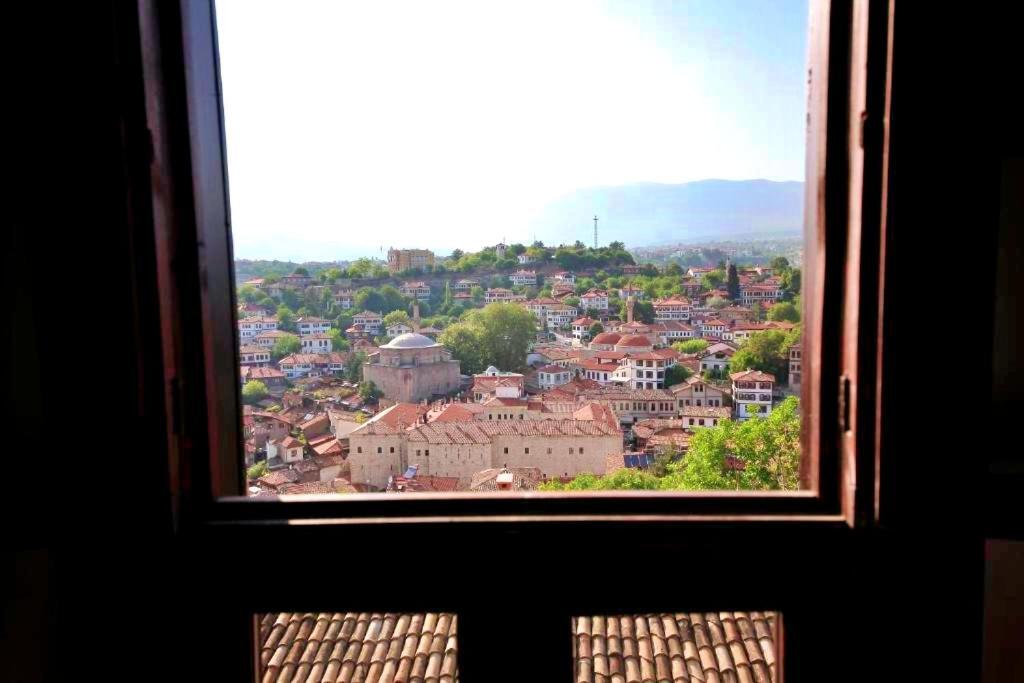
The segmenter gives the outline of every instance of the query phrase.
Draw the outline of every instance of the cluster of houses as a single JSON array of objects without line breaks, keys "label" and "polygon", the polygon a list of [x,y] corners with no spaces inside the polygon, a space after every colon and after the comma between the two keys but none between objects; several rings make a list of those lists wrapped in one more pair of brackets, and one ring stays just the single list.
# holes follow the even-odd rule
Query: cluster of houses
[{"label": "cluster of houses", "polygon": [[553,366],[568,379],[553,386],[534,387],[530,373],[503,372],[494,367],[472,377],[470,386],[458,396],[435,401],[381,402],[384,407],[363,422],[337,401],[313,399],[311,393],[291,389],[283,394],[279,410],[248,408],[244,417],[247,465],[266,460],[269,471],[252,482],[252,495],[337,491],[460,491],[532,488],[552,478],[566,481],[582,473],[607,474],[624,467],[645,467],[661,453],[685,454],[695,430],[714,426],[724,419],[746,420],[769,412],[776,397],[776,377],[755,370],[732,373],[729,383],[715,383],[695,374],[682,383],[666,388],[639,388],[587,379],[565,366]]},{"label": "cluster of houses", "polygon": [[[350,353],[332,349],[331,321],[309,316],[294,320],[301,350],[273,362],[271,350],[284,333],[277,320],[255,305],[241,306],[238,324],[242,383],[258,378],[272,395],[260,404],[246,407],[244,419],[247,466],[266,461],[268,472],[251,483],[253,495],[355,491],[440,491],[530,489],[551,478],[566,480],[585,472],[604,474],[625,467],[645,467],[658,452],[685,453],[694,430],[714,426],[724,419],[745,420],[769,414],[785,390],[798,391],[802,373],[800,344],[791,347],[787,379],[755,370],[729,373],[730,361],[743,341],[763,331],[792,329],[790,322],[755,322],[754,301],[770,307],[781,298],[781,285],[767,268],[741,273],[740,297],[724,306],[707,304],[714,297],[728,298],[723,290],[705,291],[700,280],[710,269],[692,268],[683,281],[683,294],[653,301],[654,322],[634,320],[635,303],[645,297],[642,289],[626,283],[615,293],[593,288],[579,296],[579,307],[564,301],[575,293],[575,276],[561,272],[549,279],[551,297],[528,299],[502,287],[486,290],[484,300],[517,303],[534,314],[541,330],[571,330],[575,343],[537,343],[531,351],[524,373],[505,372],[493,367],[471,377],[459,375],[459,363],[435,340],[437,330],[421,329],[416,312],[410,324],[383,325],[383,315],[369,310],[356,313],[345,333],[354,348]],[[362,404],[355,395],[347,399],[315,398],[317,386],[336,385],[356,349],[368,354],[362,375],[384,390],[379,410],[352,411]],[[453,298],[470,298],[479,281],[467,277],[449,283]],[[429,284],[409,281],[400,290],[416,302],[430,298]],[[696,354],[681,353],[671,344],[691,339],[706,339],[708,346]],[[511,278],[516,285],[537,284],[537,272],[523,269]],[[614,294],[626,301],[625,321],[618,320],[609,307]],[[672,383],[673,369],[680,364],[692,373],[684,382]],[[335,300],[352,307],[352,292],[335,290]],[[374,345],[379,336],[391,341]],[[591,335],[596,322],[603,330]]]}]

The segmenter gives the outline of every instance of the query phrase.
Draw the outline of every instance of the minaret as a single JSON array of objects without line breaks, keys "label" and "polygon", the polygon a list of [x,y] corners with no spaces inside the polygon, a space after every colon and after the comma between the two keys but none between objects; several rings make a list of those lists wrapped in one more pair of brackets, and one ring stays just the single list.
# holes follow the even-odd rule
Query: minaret
[{"label": "minaret", "polygon": [[419,305],[417,300],[414,300],[413,305],[413,313],[412,326],[414,332],[418,333],[420,329],[420,322]]},{"label": "minaret", "polygon": [[631,293],[627,298],[626,304],[627,320],[627,324],[632,323],[634,319],[634,315],[635,299]]},{"label": "minaret", "polygon": [[598,249],[598,217],[596,214],[593,219],[594,221],[594,250]]}]

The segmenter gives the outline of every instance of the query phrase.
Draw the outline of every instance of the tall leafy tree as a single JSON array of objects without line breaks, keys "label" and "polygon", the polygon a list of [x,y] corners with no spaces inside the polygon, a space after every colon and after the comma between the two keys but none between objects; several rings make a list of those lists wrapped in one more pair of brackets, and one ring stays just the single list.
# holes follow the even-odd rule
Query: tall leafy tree
[{"label": "tall leafy tree", "polygon": [[350,346],[342,331],[336,328],[332,328],[328,333],[331,338],[332,346],[332,350],[336,352],[340,352],[349,350]]},{"label": "tall leafy tree", "polygon": [[604,328],[600,322],[595,322],[589,327],[588,333],[591,339],[604,332]]},{"label": "tall leafy tree", "polygon": [[685,381],[692,373],[688,368],[681,364],[676,364],[665,371],[664,383],[666,387],[677,385]]},{"label": "tall leafy tree", "polygon": [[267,387],[263,382],[256,380],[250,380],[242,387],[242,397],[243,403],[250,404],[254,404],[267,397],[268,393]]},{"label": "tall leafy tree", "polygon": [[297,336],[289,334],[289,335],[281,337],[277,340],[272,348],[271,355],[274,360],[278,360],[290,354],[297,353],[301,350],[301,342]]},{"label": "tall leafy tree", "polygon": [[708,347],[708,342],[703,339],[689,339],[689,340],[673,343],[672,347],[679,352],[689,354],[696,354],[701,352]]},{"label": "tall leafy tree", "polygon": [[403,310],[394,310],[383,317],[382,323],[385,328],[398,324],[404,324],[411,327],[411,321],[409,315]]},{"label": "tall leafy tree", "polygon": [[510,304],[490,304],[481,311],[473,313],[473,318],[480,327],[481,342],[490,352],[491,363],[504,370],[513,371],[525,368],[527,351],[536,334],[536,319],[532,313],[518,305]]},{"label": "tall leafy tree", "polygon": [[744,342],[733,356],[730,362],[730,373],[750,369],[758,370],[775,375],[777,379],[781,379],[785,374],[788,363],[789,348],[796,340],[792,332],[788,334],[780,330],[769,330],[754,334],[751,338]]},{"label": "tall leafy tree", "polygon": [[768,320],[786,322],[799,322],[800,318],[800,314],[794,303],[788,302],[779,302],[770,308],[767,315]]},{"label": "tall leafy tree", "polygon": [[683,461],[668,465],[669,474],[661,481],[661,488],[690,490],[711,489],[773,490],[795,490],[799,488],[799,466],[801,455],[801,423],[798,399],[790,397],[780,403],[767,417],[750,419],[744,422],[723,421],[714,427],[696,430]]},{"label": "tall leafy tree", "polygon": [[293,312],[288,306],[281,304],[277,309],[276,314],[278,321],[278,329],[288,332],[295,332],[297,329],[294,319],[295,317]]},{"label": "tall leafy tree", "polygon": [[483,371],[487,366],[485,362],[485,350],[482,345],[481,337],[474,325],[466,322],[458,322],[447,327],[439,336],[438,341],[449,350],[454,358],[460,361],[460,371],[465,374],[477,374]]},{"label": "tall leafy tree", "polygon": [[384,296],[378,291],[372,288],[364,287],[357,290],[353,298],[355,306],[359,311],[368,310],[380,313],[384,313],[388,312],[386,309],[387,302]]},{"label": "tall leafy tree", "polygon": [[344,366],[343,375],[347,381],[355,383],[361,382],[363,365],[366,361],[367,357],[363,351],[358,351],[352,354]]}]

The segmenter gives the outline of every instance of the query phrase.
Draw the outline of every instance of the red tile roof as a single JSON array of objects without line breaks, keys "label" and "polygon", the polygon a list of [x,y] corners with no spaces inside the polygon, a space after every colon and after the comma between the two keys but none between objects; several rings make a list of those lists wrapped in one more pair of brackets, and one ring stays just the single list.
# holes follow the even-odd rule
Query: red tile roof
[{"label": "red tile roof", "polygon": [[730,374],[730,379],[734,381],[773,382],[776,381],[774,376],[770,374],[755,370],[747,370]]},{"label": "red tile roof", "polygon": [[562,420],[546,420],[502,421],[496,422],[482,421],[442,423],[434,422],[419,426],[409,431],[409,441],[445,444],[481,444],[490,443],[493,437],[501,435],[514,436],[540,436],[550,438],[566,436],[606,436],[620,433],[617,429],[603,422],[570,419]]},{"label": "red tile roof", "polygon": [[552,364],[539,367],[536,372],[551,373],[561,373],[570,372],[569,369],[557,365]]},{"label": "red tile roof", "polygon": [[775,644],[775,613],[718,612],[714,613],[637,614],[612,616],[585,616],[572,618],[573,648],[575,681],[622,681],[638,683],[708,681],[774,683],[777,679]]},{"label": "red tile roof", "polygon": [[262,614],[259,619],[259,679],[262,683],[311,681],[341,683],[390,681],[452,683],[457,680],[457,616],[449,613],[282,613]]},{"label": "red tile roof", "polygon": [[616,344],[616,346],[631,347],[643,347],[652,345],[650,339],[642,335],[628,335],[621,338]]},{"label": "red tile roof", "polygon": [[613,345],[617,344],[622,337],[620,334],[613,332],[603,332],[595,336],[591,342],[593,344]]}]

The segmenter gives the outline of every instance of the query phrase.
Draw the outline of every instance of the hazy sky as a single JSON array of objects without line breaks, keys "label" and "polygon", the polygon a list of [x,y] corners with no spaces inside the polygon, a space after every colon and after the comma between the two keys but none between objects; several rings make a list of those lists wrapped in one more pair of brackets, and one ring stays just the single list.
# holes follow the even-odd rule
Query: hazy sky
[{"label": "hazy sky", "polygon": [[807,0],[610,1],[518,0],[511,2],[430,0],[406,1],[217,0],[217,8],[236,257],[323,261],[384,254],[389,246],[432,248],[443,254],[455,247],[473,250],[503,238],[510,242],[530,241],[529,220],[549,201],[576,188],[647,181],[680,182],[709,178],[803,180]]}]

